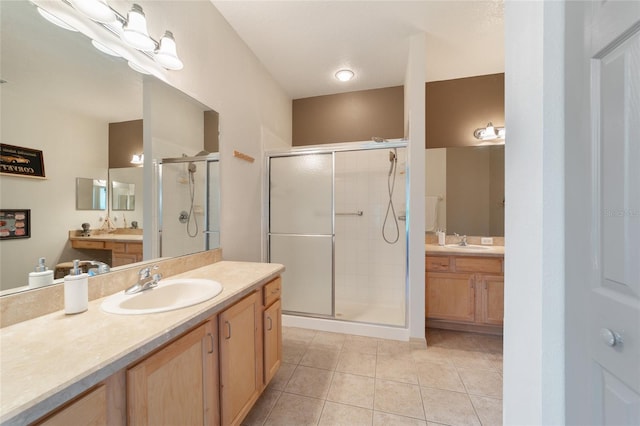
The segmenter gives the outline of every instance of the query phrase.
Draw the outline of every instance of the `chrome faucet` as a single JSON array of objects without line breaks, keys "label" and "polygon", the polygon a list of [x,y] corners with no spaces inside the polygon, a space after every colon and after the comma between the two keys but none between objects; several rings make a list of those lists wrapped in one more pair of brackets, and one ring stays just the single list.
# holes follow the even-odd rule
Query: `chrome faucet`
[{"label": "chrome faucet", "polygon": [[467,246],[467,236],[465,235],[460,236],[459,234],[455,233],[454,234],[455,236],[459,238],[459,244],[457,245],[463,246]]},{"label": "chrome faucet", "polygon": [[89,264],[93,266],[96,266],[96,268],[90,268],[90,271],[93,271],[96,275],[99,274],[106,273],[110,271],[110,267],[109,265],[105,263],[100,261],[91,260],[89,261],[85,261]]},{"label": "chrome faucet", "polygon": [[153,265],[155,266],[142,268],[139,272],[139,278],[138,282],[133,285],[125,290],[125,294],[129,295],[138,293],[155,287],[158,285],[158,281],[162,278],[162,273],[156,273],[152,274],[151,271],[159,269],[159,265]]}]

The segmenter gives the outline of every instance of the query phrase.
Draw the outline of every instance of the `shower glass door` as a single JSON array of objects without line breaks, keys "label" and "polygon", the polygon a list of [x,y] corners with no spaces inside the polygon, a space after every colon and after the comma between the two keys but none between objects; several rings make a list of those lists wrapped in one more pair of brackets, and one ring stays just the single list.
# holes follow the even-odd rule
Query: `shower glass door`
[{"label": "shower glass door", "polygon": [[286,282],[286,289],[281,296],[284,311],[332,317],[334,313],[333,298],[333,153],[322,153],[274,157],[270,158],[269,203],[269,249],[270,261],[287,265],[282,279]]}]

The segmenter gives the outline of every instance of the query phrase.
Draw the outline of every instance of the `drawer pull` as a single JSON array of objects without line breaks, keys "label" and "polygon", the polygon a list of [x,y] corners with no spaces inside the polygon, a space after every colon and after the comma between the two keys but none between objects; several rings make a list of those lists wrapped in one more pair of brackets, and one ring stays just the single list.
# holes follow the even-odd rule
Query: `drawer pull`
[{"label": "drawer pull", "polygon": [[211,350],[207,352],[210,354],[212,354],[213,353],[215,348],[214,337],[212,333],[208,333],[208,335],[210,339],[211,345]]},{"label": "drawer pull", "polygon": [[225,323],[227,327],[227,336],[224,338],[227,340],[231,338],[231,325],[229,321],[225,321]]},{"label": "drawer pull", "polygon": [[273,327],[272,326],[272,320],[270,316],[268,316],[267,319],[269,323],[267,330],[267,331],[271,331]]}]

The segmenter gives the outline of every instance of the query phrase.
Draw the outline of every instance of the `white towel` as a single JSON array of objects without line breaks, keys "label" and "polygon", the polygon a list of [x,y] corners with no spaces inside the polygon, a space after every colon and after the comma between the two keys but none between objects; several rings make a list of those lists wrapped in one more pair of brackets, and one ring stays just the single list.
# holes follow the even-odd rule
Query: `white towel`
[{"label": "white towel", "polygon": [[437,226],[437,215],[438,203],[439,197],[435,196],[425,196],[425,232],[432,232],[436,230]]}]

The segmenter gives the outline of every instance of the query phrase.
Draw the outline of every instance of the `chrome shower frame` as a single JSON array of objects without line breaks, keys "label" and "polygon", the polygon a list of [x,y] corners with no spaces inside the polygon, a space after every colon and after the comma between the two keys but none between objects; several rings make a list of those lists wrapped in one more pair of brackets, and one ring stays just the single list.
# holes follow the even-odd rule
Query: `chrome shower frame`
[{"label": "chrome shower frame", "polygon": [[[271,234],[269,229],[270,217],[270,190],[271,158],[319,154],[332,154],[332,160],[332,237],[332,290],[332,311],[331,316],[283,310],[283,314],[289,314],[303,317],[376,325],[395,328],[405,328],[409,322],[409,226],[410,216],[406,214],[405,225],[405,278],[404,286],[405,296],[404,300],[405,306],[404,313],[405,317],[403,325],[392,325],[346,320],[336,317],[335,312],[335,219],[336,215],[335,204],[335,155],[339,152],[362,151],[399,148],[408,148],[408,141],[404,139],[381,139],[377,141],[367,141],[317,145],[301,147],[293,147],[287,150],[279,150],[267,151],[264,156],[263,203],[263,222],[262,227],[264,236],[262,249],[263,261],[270,262],[270,240]],[[409,197],[409,169],[407,161],[405,183],[405,210],[408,211]]]}]

